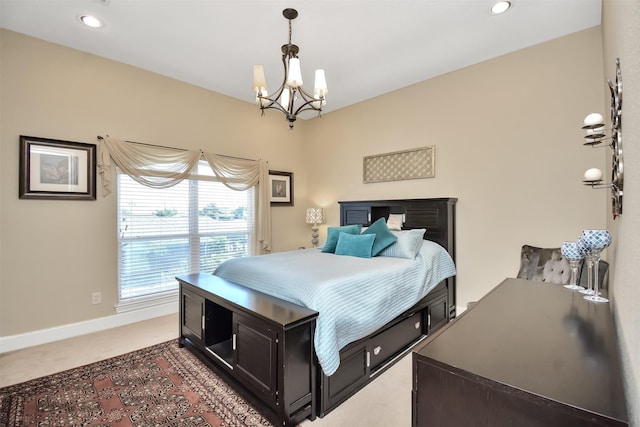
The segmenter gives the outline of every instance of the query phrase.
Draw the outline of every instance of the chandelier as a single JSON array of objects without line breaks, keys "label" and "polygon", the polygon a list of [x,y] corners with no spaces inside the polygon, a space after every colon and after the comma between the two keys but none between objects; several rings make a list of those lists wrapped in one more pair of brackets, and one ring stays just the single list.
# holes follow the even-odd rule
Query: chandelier
[{"label": "chandelier", "polygon": [[291,42],[292,29],[291,21],[297,17],[299,13],[294,9],[288,8],[283,10],[283,15],[289,22],[289,42],[281,47],[284,70],[284,78],[281,85],[273,97],[269,97],[265,77],[263,65],[254,65],[253,76],[253,88],[256,93],[256,102],[260,108],[263,116],[265,109],[277,109],[284,113],[289,124],[289,128],[292,129],[298,114],[304,111],[312,110],[317,111],[319,116],[326,101],[325,96],[328,91],[324,72],[321,68],[315,71],[315,82],[313,96],[306,92],[302,87],[303,83],[298,55],[299,47]]}]

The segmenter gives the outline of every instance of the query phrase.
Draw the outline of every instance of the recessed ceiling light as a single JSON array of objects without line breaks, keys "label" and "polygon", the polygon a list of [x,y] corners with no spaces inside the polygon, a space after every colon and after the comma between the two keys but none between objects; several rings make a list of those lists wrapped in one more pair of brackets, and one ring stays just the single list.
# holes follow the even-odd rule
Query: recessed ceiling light
[{"label": "recessed ceiling light", "polygon": [[509,1],[496,1],[491,8],[491,12],[492,14],[497,15],[506,12],[511,6],[511,2]]},{"label": "recessed ceiling light", "polygon": [[103,26],[103,22],[97,18],[93,16],[89,15],[83,15],[79,17],[80,21],[85,25],[92,28],[99,28]]}]

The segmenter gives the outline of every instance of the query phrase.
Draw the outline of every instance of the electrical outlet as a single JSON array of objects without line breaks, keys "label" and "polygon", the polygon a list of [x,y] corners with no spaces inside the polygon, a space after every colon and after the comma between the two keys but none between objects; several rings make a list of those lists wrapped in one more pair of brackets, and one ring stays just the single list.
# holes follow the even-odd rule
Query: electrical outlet
[{"label": "electrical outlet", "polygon": [[92,293],[92,304],[100,304],[101,302],[101,292],[96,292]]}]

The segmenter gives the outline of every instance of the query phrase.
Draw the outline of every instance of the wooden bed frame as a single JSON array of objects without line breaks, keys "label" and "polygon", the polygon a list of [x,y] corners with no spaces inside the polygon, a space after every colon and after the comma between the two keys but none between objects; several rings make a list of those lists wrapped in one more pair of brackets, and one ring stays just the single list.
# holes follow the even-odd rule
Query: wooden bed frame
[{"label": "wooden bed frame", "polygon": [[[313,343],[317,312],[233,283],[207,273],[198,273],[177,277],[180,287],[180,346],[186,346],[226,379],[244,391],[243,396],[276,424],[295,425],[307,418],[326,415],[391,366],[431,333],[448,323],[455,315],[455,276],[442,282],[416,305],[371,335],[348,345],[340,351],[340,367],[330,378],[324,374],[316,358]],[[447,250],[455,262],[455,198],[439,198],[340,202],[340,225],[361,224],[366,227],[380,218],[393,214],[404,214],[404,229],[426,228],[425,239],[437,242]]]}]

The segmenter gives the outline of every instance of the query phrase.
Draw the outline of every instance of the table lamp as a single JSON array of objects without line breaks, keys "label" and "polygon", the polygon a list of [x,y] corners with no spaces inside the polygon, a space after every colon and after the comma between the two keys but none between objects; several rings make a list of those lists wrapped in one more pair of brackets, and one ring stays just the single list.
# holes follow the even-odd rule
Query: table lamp
[{"label": "table lamp", "polygon": [[325,224],[325,213],[323,208],[308,208],[306,211],[306,224],[313,224],[312,229],[312,242],[314,249],[318,244],[318,224]]}]

